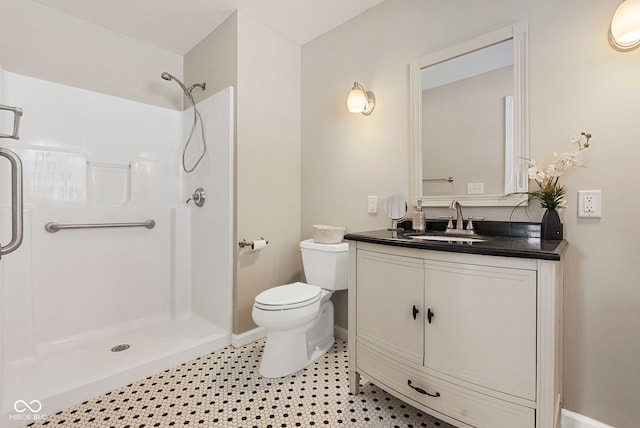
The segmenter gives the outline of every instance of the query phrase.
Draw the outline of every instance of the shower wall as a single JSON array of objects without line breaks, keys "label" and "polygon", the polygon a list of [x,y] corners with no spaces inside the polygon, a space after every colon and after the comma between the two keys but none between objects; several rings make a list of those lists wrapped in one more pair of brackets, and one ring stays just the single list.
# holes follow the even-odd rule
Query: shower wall
[{"label": "shower wall", "polygon": [[[25,396],[43,401],[48,414],[95,394],[129,382],[181,361],[175,352],[185,352],[189,359],[229,343],[232,325],[233,143],[233,88],[225,89],[197,103],[205,124],[208,151],[203,163],[189,176],[183,172],[180,164],[183,144],[192,124],[193,110],[177,111],[83,90],[0,70],[0,104],[19,106],[24,110],[19,140],[1,140],[0,144],[21,156],[24,169],[24,245],[0,261],[0,328],[3,395],[2,411],[11,414],[13,401]],[[101,344],[96,355],[67,364],[51,365],[54,355],[87,355],[99,340],[127,336],[136,339],[130,354],[118,363]],[[45,223],[117,223],[140,222],[153,218],[156,228],[117,228],[45,231]],[[8,167],[0,163],[0,236],[4,244],[10,235],[9,214],[10,204]],[[204,187],[208,199],[201,209],[185,201],[197,187]],[[187,153],[188,162],[202,150],[202,140],[195,137]],[[95,388],[85,388],[82,384],[109,377],[110,381]],[[85,378],[72,378],[81,365]],[[131,370],[135,366],[143,366],[146,361],[152,362],[147,369]],[[0,130],[8,125],[5,117],[0,117]],[[23,379],[9,374],[24,371]],[[115,375],[121,370],[128,372],[126,376]],[[155,333],[140,338],[144,331]]]},{"label": "shower wall", "polygon": [[[180,173],[177,163],[182,130],[182,117],[173,111],[5,72],[3,80],[4,104],[20,106],[25,110],[20,141],[11,140],[11,148],[22,158],[24,171],[25,237],[23,248],[4,260],[5,289],[9,292],[4,301],[5,318],[13,325],[8,331],[6,356],[9,360],[30,355],[39,347],[49,348],[93,338],[122,323],[162,316],[170,312],[170,206],[180,204]],[[157,225],[153,230],[142,228],[70,230],[48,233],[43,229],[47,222],[72,223],[137,222],[154,219]]]},{"label": "shower wall", "polygon": [[[191,310],[199,316],[230,332],[232,328],[233,270],[233,259],[236,247],[234,237],[234,140],[232,132],[234,128],[234,87],[228,87],[197,103],[198,109],[204,120],[207,146],[206,156],[198,167],[191,174],[182,174],[182,194],[181,201],[186,201],[198,187],[202,187],[205,191],[206,197],[204,206],[200,208],[189,202],[191,212],[190,221],[190,270]],[[199,139],[189,145],[186,155],[187,166],[192,168],[202,149]],[[193,109],[189,108],[183,114],[185,127],[189,129],[193,119]],[[197,89],[193,92],[196,98],[210,95]],[[184,279],[178,283],[188,281]]]}]

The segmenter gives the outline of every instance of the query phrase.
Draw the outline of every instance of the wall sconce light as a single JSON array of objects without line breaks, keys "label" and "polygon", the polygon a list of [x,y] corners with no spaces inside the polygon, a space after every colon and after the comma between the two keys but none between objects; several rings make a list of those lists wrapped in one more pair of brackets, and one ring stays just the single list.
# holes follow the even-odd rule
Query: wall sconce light
[{"label": "wall sconce light", "polygon": [[619,51],[630,51],[640,46],[640,0],[625,0],[617,8],[612,18],[609,33],[609,42],[612,47]]},{"label": "wall sconce light", "polygon": [[370,115],[374,109],[375,105],[375,97],[373,93],[365,90],[358,82],[354,82],[354,86],[349,93],[347,99],[347,106],[350,113],[361,113],[365,115]]}]

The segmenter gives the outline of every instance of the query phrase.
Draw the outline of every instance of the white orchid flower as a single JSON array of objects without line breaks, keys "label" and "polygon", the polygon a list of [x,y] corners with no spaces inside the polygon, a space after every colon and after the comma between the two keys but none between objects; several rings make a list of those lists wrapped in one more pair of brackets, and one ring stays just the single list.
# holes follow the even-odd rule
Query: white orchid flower
[{"label": "white orchid flower", "polygon": [[547,168],[547,169],[546,173],[548,177],[557,177],[561,175],[564,171],[564,166],[562,162],[555,162],[550,164]]},{"label": "white orchid flower", "polygon": [[545,180],[546,179],[546,175],[542,168],[541,168],[534,163],[528,170],[528,175],[529,179],[536,180],[536,181],[541,182]]},{"label": "white orchid flower", "polygon": [[575,151],[573,152],[572,153],[572,165],[578,166],[582,166],[583,155],[582,151]]},{"label": "white orchid flower", "polygon": [[581,143],[581,136],[579,135],[575,135],[575,134],[570,136],[570,144],[576,144],[580,145]]},{"label": "white orchid flower", "polygon": [[539,186],[539,190],[528,192],[529,196],[540,201],[542,207],[547,209],[554,208],[563,208],[567,207],[567,201],[561,198],[566,194],[566,190],[559,182],[560,176],[566,171],[575,166],[582,166],[583,150],[589,147],[589,141],[593,135],[584,132],[579,135],[573,135],[570,139],[570,144],[578,144],[578,149],[571,152],[553,152],[553,161],[546,167],[539,165],[532,159],[528,160],[528,178],[536,181]]}]

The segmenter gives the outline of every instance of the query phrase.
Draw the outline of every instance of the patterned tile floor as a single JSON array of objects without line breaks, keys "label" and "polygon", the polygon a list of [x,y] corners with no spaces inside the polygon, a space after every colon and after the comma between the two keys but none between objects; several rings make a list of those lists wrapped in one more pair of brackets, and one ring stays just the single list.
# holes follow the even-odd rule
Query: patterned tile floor
[{"label": "patterned tile floor", "polygon": [[304,370],[281,379],[268,379],[260,377],[258,369],[264,342],[258,341],[241,348],[228,347],[95,398],[30,425],[36,427],[123,428],[172,427],[301,427],[321,426],[328,427],[342,426],[351,427],[403,427],[454,428],[448,424],[438,420],[396,399],[371,383],[366,383],[357,396],[348,392],[348,360],[346,342],[337,339],[335,345],[326,355]]}]

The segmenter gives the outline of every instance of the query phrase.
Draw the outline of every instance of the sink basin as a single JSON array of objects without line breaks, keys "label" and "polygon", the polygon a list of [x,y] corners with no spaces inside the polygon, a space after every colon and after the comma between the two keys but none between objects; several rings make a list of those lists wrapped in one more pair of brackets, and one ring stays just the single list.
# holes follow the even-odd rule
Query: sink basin
[{"label": "sink basin", "polygon": [[471,243],[476,242],[483,242],[487,240],[485,239],[477,238],[473,237],[459,236],[453,236],[431,235],[415,235],[410,237],[411,239],[420,240],[451,242]]}]

